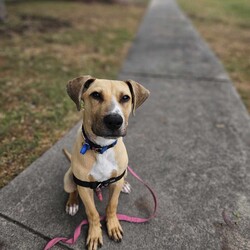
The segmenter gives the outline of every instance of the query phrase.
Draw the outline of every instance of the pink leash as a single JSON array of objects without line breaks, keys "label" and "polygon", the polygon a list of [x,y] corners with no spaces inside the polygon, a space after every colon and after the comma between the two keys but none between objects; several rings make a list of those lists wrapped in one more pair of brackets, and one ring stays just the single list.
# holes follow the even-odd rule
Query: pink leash
[{"label": "pink leash", "polygon": [[[121,221],[125,221],[135,223],[142,223],[147,222],[154,217],[155,217],[157,208],[157,200],[156,195],[152,189],[128,166],[128,169],[131,174],[142,183],[145,185],[152,195],[154,200],[154,210],[150,217],[146,218],[132,217],[127,215],[121,214],[117,214],[118,219]],[[73,237],[68,239],[69,238],[61,237],[57,237],[49,241],[45,247],[44,250],[47,250],[51,248],[59,242],[61,241],[62,242],[66,244],[74,244],[77,240],[80,235],[81,231],[81,227],[84,225],[87,225],[88,223],[87,219],[84,219],[77,227],[74,232],[74,233]],[[100,218],[100,221],[103,221],[105,219],[105,215]]]}]

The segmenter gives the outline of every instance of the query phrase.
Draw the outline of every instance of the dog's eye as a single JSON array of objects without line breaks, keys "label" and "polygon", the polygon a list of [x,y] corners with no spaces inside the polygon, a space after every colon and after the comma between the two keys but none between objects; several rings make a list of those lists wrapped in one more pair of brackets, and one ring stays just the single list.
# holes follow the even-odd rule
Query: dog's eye
[{"label": "dog's eye", "polygon": [[89,95],[91,96],[96,100],[102,100],[102,95],[99,93],[95,91],[96,92],[94,92],[91,94]]},{"label": "dog's eye", "polygon": [[128,95],[124,95],[123,97],[122,95],[121,102],[126,102],[130,100],[130,97]]}]

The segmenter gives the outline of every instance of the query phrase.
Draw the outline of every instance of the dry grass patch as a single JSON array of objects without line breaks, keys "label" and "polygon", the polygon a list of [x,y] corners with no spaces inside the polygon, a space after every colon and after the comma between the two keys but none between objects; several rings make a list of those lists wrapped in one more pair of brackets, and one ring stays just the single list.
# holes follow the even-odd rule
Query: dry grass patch
[{"label": "dry grass patch", "polygon": [[146,7],[146,3],[137,5],[127,5],[121,6],[117,4],[84,4],[79,2],[61,1],[22,1],[14,4],[7,4],[8,15],[9,19],[5,24],[0,24],[0,128],[0,187],[2,187],[31,163],[35,159],[51,146],[73,126],[79,118],[74,106],[66,93],[65,86],[68,80],[79,75],[88,74],[104,78],[115,78],[137,29],[138,25]]}]

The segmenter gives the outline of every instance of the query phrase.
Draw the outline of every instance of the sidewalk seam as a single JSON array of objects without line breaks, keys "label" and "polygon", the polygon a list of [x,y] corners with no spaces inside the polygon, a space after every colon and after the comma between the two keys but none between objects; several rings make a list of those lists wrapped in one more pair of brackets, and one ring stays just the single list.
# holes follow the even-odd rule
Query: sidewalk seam
[{"label": "sidewalk seam", "polygon": [[211,82],[226,83],[230,82],[230,79],[228,78],[222,78],[204,77],[199,77],[182,74],[183,75],[167,74],[156,74],[150,73],[124,72],[120,72],[119,74],[120,76],[128,74],[128,75],[137,77],[150,78],[157,78],[169,80],[187,80],[204,81]]},{"label": "sidewalk seam", "polygon": [[[37,236],[47,241],[51,240],[51,238],[31,228],[18,221],[15,220],[1,213],[0,212],[0,217],[1,217],[6,220],[20,227]],[[72,248],[71,248],[60,243],[58,243],[59,246],[65,249],[72,250],[74,249]]]}]

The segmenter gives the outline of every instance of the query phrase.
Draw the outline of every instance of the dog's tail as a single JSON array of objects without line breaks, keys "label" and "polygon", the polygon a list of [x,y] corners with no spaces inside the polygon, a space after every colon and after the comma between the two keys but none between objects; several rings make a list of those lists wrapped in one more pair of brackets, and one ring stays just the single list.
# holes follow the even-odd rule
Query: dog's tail
[{"label": "dog's tail", "polygon": [[71,153],[70,155],[69,151],[67,151],[64,147],[63,151],[68,160],[71,161]]}]

